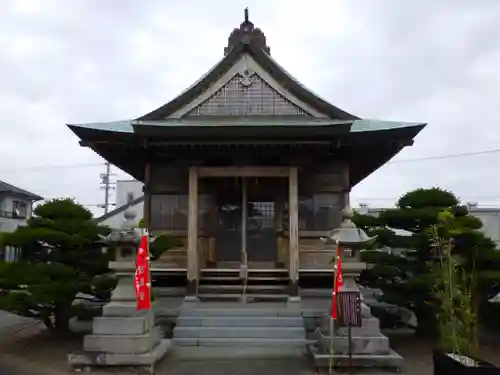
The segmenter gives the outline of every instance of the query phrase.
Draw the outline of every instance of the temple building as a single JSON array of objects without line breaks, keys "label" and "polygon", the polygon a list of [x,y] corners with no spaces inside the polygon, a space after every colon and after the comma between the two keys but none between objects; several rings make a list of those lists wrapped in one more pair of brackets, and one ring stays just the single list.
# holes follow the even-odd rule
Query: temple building
[{"label": "temple building", "polygon": [[412,145],[414,137],[427,125],[422,123],[383,121],[358,117],[339,108],[320,98],[294,78],[272,58],[264,33],[249,20],[247,11],[244,20],[230,35],[221,60],[193,85],[168,103],[135,119],[102,123],[71,124],[67,126],[81,139],[80,146],[89,147],[105,159],[144,184],[144,223],[154,233],[167,232],[182,239],[184,246],[167,253],[166,257],[153,266],[153,270],[184,272],[187,282],[187,296],[203,294],[203,280],[224,274],[246,280],[257,274],[279,275],[287,284],[283,292],[288,298],[298,298],[301,276],[322,272],[331,273],[332,250],[318,239],[340,224],[342,209],[349,206],[349,194],[352,188],[407,146]]}]

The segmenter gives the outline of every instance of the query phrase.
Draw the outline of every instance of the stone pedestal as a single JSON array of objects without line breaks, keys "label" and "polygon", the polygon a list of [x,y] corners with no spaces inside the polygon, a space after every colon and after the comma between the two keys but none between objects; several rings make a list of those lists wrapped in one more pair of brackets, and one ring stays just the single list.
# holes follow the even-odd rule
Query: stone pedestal
[{"label": "stone pedestal", "polygon": [[147,372],[152,372],[154,364],[165,355],[170,345],[170,340],[163,339],[159,327],[154,326],[154,314],[151,310],[143,311],[136,309],[136,298],[133,283],[134,262],[130,261],[117,261],[109,263],[111,268],[117,271],[118,283],[112,294],[111,301],[103,307],[103,316],[94,318],[92,333],[84,337],[83,352],[70,354],[67,359],[72,367],[110,366],[136,366],[141,367]]},{"label": "stone pedestal", "polygon": [[[380,332],[379,320],[371,315],[370,309],[362,300],[361,305],[362,327],[351,327],[352,366],[367,368],[386,368],[401,369],[404,359],[390,348],[389,339]],[[335,367],[347,367],[349,356],[348,327],[334,327],[333,336],[330,331],[330,314],[325,314],[317,334],[317,342],[309,348],[313,355],[318,367],[327,367],[332,360]],[[359,287],[354,280],[367,265],[359,261],[357,257],[350,255],[347,249],[342,256],[342,267],[343,285],[340,291],[354,291],[359,292]]]}]

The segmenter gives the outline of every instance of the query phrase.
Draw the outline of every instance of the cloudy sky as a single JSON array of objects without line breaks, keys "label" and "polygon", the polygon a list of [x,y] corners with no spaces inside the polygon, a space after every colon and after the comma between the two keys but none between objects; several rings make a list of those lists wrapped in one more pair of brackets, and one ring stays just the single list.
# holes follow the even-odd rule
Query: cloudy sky
[{"label": "cloudy sky", "polygon": [[[229,33],[242,22],[244,6],[249,6],[251,21],[265,33],[274,58],[304,84],[337,106],[360,117],[393,120],[429,122],[428,127],[417,137],[414,147],[409,147],[353,190],[353,203],[366,202],[373,206],[390,206],[398,196],[412,188],[438,186],[453,190],[465,201],[475,201],[482,205],[500,205],[500,151],[460,157],[432,158],[437,156],[479,152],[500,149],[500,0],[344,0],[310,0],[306,2],[278,0],[214,0],[210,1],[138,0],[0,0],[0,179],[47,197],[71,196],[99,213],[96,205],[104,201],[99,176],[104,170],[103,160],[88,149],[79,147],[77,139],[64,124],[135,118],[167,102],[196,80],[221,58]],[[126,174],[114,168],[115,179],[127,178]]]}]

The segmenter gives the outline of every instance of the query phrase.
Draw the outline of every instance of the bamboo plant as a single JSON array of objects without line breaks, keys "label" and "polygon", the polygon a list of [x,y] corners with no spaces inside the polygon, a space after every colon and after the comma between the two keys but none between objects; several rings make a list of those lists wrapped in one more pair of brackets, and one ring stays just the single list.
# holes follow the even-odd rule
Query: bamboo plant
[{"label": "bamboo plant", "polygon": [[435,279],[434,288],[434,294],[437,310],[437,319],[439,332],[440,348],[457,360],[471,366],[471,357],[476,357],[478,348],[477,325],[475,302],[473,298],[473,292],[476,286],[475,265],[473,264],[471,269],[467,269],[463,258],[454,252],[454,242],[461,233],[466,229],[462,224],[460,218],[449,211],[444,211],[439,214],[438,223],[430,228],[430,237],[435,253],[435,261],[432,266]]}]

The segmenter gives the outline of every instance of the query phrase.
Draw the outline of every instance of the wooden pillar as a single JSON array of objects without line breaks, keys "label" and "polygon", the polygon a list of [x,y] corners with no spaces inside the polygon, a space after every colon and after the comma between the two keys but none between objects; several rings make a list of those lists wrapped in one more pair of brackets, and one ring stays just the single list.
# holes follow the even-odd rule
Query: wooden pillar
[{"label": "wooden pillar", "polygon": [[195,297],[197,293],[198,265],[198,221],[198,175],[196,167],[189,167],[188,212],[188,230],[187,253],[187,277],[188,281],[187,292],[188,297]]},{"label": "wooden pillar", "polygon": [[299,251],[298,211],[298,167],[290,167],[289,180],[289,266],[290,288],[289,294],[291,299],[299,299],[298,286]]}]

